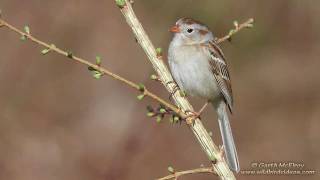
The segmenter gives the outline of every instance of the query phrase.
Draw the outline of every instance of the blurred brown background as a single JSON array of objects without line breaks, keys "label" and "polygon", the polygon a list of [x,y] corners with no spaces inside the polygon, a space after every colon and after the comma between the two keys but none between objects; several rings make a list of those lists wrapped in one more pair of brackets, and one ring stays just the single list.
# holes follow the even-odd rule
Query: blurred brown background
[{"label": "blurred brown background", "polygon": [[[146,116],[145,106],[149,104],[157,105],[148,98],[139,103],[136,98],[137,92],[114,80],[107,77],[100,80],[93,79],[85,66],[77,64],[59,55],[52,53],[46,56],[40,56],[41,47],[29,42],[21,42],[18,35],[1,27],[0,35],[0,179],[9,180],[105,180],[114,179],[125,180],[152,179],[168,175],[167,168],[170,164],[178,170],[197,168],[202,164],[207,165],[209,161],[186,125],[170,125],[167,120],[159,124]],[[167,49],[171,36],[167,29],[179,18],[187,16],[200,20],[208,25],[219,38],[229,31],[234,20],[241,22],[251,17],[256,18],[255,29],[244,30],[236,35],[231,43],[225,42],[222,46],[230,65],[235,99],[235,112],[232,117],[232,126],[236,141],[242,169],[250,169],[251,162],[300,162],[305,164],[305,169],[320,171],[320,137],[319,133],[320,101],[319,59],[320,45],[320,1],[312,0],[274,0],[264,1],[242,0],[163,0],[159,1],[135,0],[134,9],[156,47]],[[62,49],[71,50],[78,56],[93,60],[96,54],[103,56],[103,66],[136,82],[142,82],[162,97],[167,98],[169,93],[159,84],[148,79],[153,70],[144,53],[135,41],[130,29],[113,1],[58,0],[52,1],[29,0],[24,2],[19,0],[0,0],[0,7],[6,20],[22,29],[26,23],[30,26],[32,34],[46,42],[53,43]],[[202,118],[208,130],[213,132],[215,142],[220,143],[220,136],[215,114],[212,109],[208,108]],[[239,179],[320,179],[318,174],[311,176],[253,176],[237,175]],[[181,178],[186,180],[197,179],[218,179],[210,175],[195,175]],[[203,104],[203,100],[190,98],[197,109]]]}]

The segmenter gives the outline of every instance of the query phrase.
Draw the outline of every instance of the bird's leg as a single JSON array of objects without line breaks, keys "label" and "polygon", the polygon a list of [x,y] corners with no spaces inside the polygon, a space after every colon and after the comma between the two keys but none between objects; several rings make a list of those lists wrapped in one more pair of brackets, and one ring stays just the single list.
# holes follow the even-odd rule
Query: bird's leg
[{"label": "bird's leg", "polygon": [[205,109],[209,103],[208,101],[207,101],[198,112],[193,111],[189,111],[189,110],[185,112],[189,113],[191,114],[187,117],[192,117],[193,116],[195,118],[199,118],[201,114]]},{"label": "bird's leg", "polygon": [[209,103],[208,101],[207,101],[198,112],[199,115],[201,115],[201,114],[205,109]]}]

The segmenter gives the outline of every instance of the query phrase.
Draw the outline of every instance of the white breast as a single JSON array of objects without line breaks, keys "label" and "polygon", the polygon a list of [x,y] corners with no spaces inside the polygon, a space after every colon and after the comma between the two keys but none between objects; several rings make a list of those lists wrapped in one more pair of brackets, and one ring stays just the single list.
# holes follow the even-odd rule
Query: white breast
[{"label": "white breast", "polygon": [[213,99],[221,95],[219,90],[215,79],[212,73],[209,62],[209,56],[204,52],[202,47],[193,45],[194,46],[183,46],[175,47],[170,45],[168,54],[169,64],[172,73],[175,80],[178,84],[180,88],[185,91],[189,95],[195,96],[202,97],[206,99]]}]

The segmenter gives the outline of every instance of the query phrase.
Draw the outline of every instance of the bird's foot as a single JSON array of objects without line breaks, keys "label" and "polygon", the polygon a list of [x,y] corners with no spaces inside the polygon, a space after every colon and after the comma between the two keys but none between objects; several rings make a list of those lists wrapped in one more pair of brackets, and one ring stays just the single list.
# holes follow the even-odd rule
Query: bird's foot
[{"label": "bird's foot", "polygon": [[186,117],[188,118],[193,117],[195,119],[200,118],[200,116],[205,109],[209,103],[210,102],[206,102],[198,112],[188,110],[185,112],[190,114]]},{"label": "bird's foot", "polygon": [[200,115],[202,115],[198,112],[187,110],[184,112],[189,115],[186,116],[186,120],[187,118],[191,118],[195,119],[200,118]]},{"label": "bird's foot", "polygon": [[197,112],[188,110],[184,112],[187,114],[187,115],[185,119],[188,125],[192,125],[190,124],[194,125],[195,121],[195,119],[199,119],[198,118],[200,119],[200,115],[199,112]]}]

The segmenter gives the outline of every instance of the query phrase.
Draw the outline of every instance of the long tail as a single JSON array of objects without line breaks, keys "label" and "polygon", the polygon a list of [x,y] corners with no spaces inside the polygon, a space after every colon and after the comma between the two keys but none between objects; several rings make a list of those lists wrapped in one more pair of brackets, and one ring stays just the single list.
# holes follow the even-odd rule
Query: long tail
[{"label": "long tail", "polygon": [[238,159],[237,152],[234,141],[229,120],[226,106],[224,102],[220,102],[216,107],[215,105],[218,116],[218,120],[220,128],[222,138],[226,156],[227,162],[230,168],[236,172],[239,172],[240,170],[239,162]]}]

